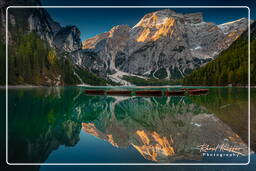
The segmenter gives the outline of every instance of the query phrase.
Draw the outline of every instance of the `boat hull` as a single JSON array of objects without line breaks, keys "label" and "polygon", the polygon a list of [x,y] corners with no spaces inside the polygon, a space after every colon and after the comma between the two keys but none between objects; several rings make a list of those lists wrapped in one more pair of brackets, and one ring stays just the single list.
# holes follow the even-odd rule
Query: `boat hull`
[{"label": "boat hull", "polygon": [[105,95],[105,90],[85,90],[85,93],[91,95]]},{"label": "boat hull", "polygon": [[137,96],[162,96],[162,91],[158,90],[145,90],[143,91],[137,91],[135,92]]},{"label": "boat hull", "polygon": [[194,95],[202,95],[207,94],[209,90],[207,89],[193,89],[195,90],[190,90],[186,91],[189,93],[187,94]]},{"label": "boat hull", "polygon": [[185,90],[181,90],[179,91],[166,91],[165,94],[167,96],[184,96],[186,91]]},{"label": "boat hull", "polygon": [[109,91],[107,91],[106,94],[109,95],[115,95],[119,96],[117,95],[122,96],[131,96],[131,93],[133,92],[129,91],[124,91],[112,90],[114,91],[111,90]]}]

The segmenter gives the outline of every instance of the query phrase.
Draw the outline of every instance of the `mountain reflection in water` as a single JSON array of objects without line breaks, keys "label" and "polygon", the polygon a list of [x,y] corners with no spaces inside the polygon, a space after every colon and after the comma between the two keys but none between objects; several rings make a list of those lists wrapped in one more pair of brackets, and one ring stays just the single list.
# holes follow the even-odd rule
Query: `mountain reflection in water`
[{"label": "mountain reflection in water", "polygon": [[[153,162],[161,162],[168,163],[183,160],[196,160],[199,162],[204,160],[199,148],[200,145],[205,144],[212,146],[224,144],[241,148],[239,151],[243,156],[248,154],[246,142],[247,133],[244,126],[232,124],[239,122],[246,123],[247,107],[247,99],[246,90],[238,89],[211,89],[210,94],[204,96],[188,97],[121,97],[99,96],[88,96],[83,93],[84,88],[74,87],[66,88],[45,88],[23,89],[13,89],[9,90],[9,158],[9,162],[17,163],[44,163],[53,154],[59,151],[62,144],[68,147],[76,148],[80,140],[81,131],[98,138],[97,142],[102,141],[106,141],[114,147],[130,151],[131,147],[135,150],[146,160]],[[237,112],[233,115],[242,117],[233,118],[229,113],[224,114],[220,111],[236,103]],[[240,127],[242,131],[234,132],[234,127]],[[51,162],[63,162],[59,161],[51,160]],[[85,158],[82,162],[88,162]],[[231,119],[231,124],[229,122],[229,116]],[[82,144],[86,146],[91,144]],[[114,160],[110,162],[119,162]],[[64,155],[69,156],[66,152]]]},{"label": "mountain reflection in water", "polygon": [[[95,120],[91,122],[82,124],[84,131],[109,142],[116,147],[126,148],[131,145],[145,158],[157,162],[172,162],[176,160],[193,159],[201,160],[203,155],[199,152],[198,147],[203,144],[207,144],[211,146],[215,146],[223,144],[240,147],[242,148],[241,153],[245,155],[247,154],[247,147],[238,135],[232,131],[232,129],[204,108],[194,103],[186,97],[165,97],[161,98],[153,97],[149,98],[137,97],[124,98],[120,99],[119,97],[104,97],[107,98],[112,98],[117,100],[107,104],[108,106],[103,111],[99,111],[99,117]],[[99,100],[104,104],[105,100]],[[101,98],[96,96],[93,98]]]}]

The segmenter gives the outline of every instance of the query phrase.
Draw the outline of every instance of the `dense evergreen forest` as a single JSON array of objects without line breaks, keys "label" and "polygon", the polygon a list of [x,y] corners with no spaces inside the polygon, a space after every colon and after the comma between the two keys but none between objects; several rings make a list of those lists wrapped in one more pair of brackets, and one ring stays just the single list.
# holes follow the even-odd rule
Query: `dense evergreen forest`
[{"label": "dense evergreen forest", "polygon": [[[193,72],[189,75],[183,79],[183,84],[188,85],[226,85],[230,84],[235,85],[248,85],[248,32],[246,31],[227,49],[220,54],[219,57]],[[251,85],[256,85],[256,59],[255,61],[256,55],[256,23],[254,22],[251,26]]]},{"label": "dense evergreen forest", "polygon": [[[40,38],[35,32],[28,33],[27,28],[26,20],[28,13],[21,11],[17,20],[15,26],[9,25],[9,36],[10,34],[8,50],[8,83],[11,85],[44,85],[48,86],[65,85],[73,85],[83,83],[93,85],[116,85],[116,83],[106,79],[101,78],[87,70],[76,65],[72,61],[69,53],[62,52],[56,48],[50,47],[48,43]],[[247,85],[248,81],[248,32],[245,32],[227,49],[220,54],[217,58],[204,66],[196,70],[187,76],[181,82],[186,85],[226,85],[230,84],[235,85]],[[161,76],[165,77],[164,72],[159,72],[158,79],[150,78],[146,80],[138,77],[130,76],[124,76],[123,79],[128,81],[133,84],[138,85],[167,85],[180,84],[181,80],[173,81],[161,79]],[[251,84],[256,85],[256,25],[255,21],[251,26]],[[1,29],[0,50],[0,86],[5,84],[5,43],[3,29]]]},{"label": "dense evergreen forest", "polygon": [[[50,48],[48,44],[37,36],[34,32],[21,36],[16,40],[15,46],[9,46],[8,63],[8,80],[9,84],[14,85],[18,84],[19,85],[29,84],[32,85],[53,85],[66,85],[81,84],[81,81],[88,84],[95,85],[105,85],[108,83],[106,80],[102,79],[91,73],[81,69],[73,65],[68,55],[57,51],[58,50],[54,48]],[[80,79],[76,74],[75,76],[74,70],[77,74],[82,75]]]},{"label": "dense evergreen forest", "polygon": [[[44,79],[57,77],[60,72],[59,64],[57,59],[57,55],[55,49],[51,49],[46,43],[37,37],[36,33],[31,33],[26,35],[20,36],[16,41],[15,46],[9,46],[8,63],[8,74],[9,84],[36,84],[41,85],[44,83]],[[45,77],[41,77],[42,74]]]},{"label": "dense evergreen forest", "polygon": [[[9,24],[8,29],[9,33],[8,54],[8,85],[43,85],[47,86],[68,85],[74,85],[83,83],[93,85],[107,85],[112,83],[111,81],[103,79],[85,69],[74,64],[71,60],[70,54],[52,46],[45,40],[41,39],[37,33],[28,31],[28,18],[32,12],[39,12],[35,9],[31,10],[21,10],[11,11],[13,16],[20,16],[15,18],[15,24]],[[5,85],[6,76],[6,72],[5,37],[5,27],[0,26],[0,85]],[[4,23],[3,19],[0,17],[0,22]]]}]

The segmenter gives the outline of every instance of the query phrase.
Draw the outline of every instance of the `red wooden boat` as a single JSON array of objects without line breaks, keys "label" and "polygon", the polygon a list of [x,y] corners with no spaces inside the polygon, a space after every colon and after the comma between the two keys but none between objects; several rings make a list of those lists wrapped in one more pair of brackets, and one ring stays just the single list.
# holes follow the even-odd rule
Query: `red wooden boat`
[{"label": "red wooden boat", "polygon": [[193,90],[197,90],[194,88],[182,88],[179,90],[186,90],[184,91]]},{"label": "red wooden boat", "polygon": [[105,93],[108,95],[123,95],[130,96],[132,91],[126,90],[110,90]]},{"label": "red wooden boat", "polygon": [[187,90],[188,94],[192,95],[196,95],[207,94],[209,90],[207,89],[190,89],[192,90]]},{"label": "red wooden boat", "polygon": [[137,96],[162,96],[162,91],[160,90],[144,90],[142,91],[137,91],[135,92]]},{"label": "red wooden boat", "polygon": [[175,91],[165,91],[165,95],[168,96],[184,96],[184,95],[186,91],[184,90],[179,90]]},{"label": "red wooden boat", "polygon": [[105,90],[85,90],[86,95],[87,94],[94,95],[104,95],[105,94]]}]

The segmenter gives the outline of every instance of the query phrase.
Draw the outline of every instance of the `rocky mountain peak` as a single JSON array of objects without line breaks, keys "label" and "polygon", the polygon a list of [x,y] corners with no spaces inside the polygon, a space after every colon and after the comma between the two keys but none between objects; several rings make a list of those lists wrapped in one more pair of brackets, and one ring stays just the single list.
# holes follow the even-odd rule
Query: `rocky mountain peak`
[{"label": "rocky mountain peak", "polygon": [[64,51],[70,52],[81,49],[82,47],[82,45],[80,37],[81,32],[80,31],[76,26],[68,26],[61,28],[57,34],[56,34],[54,38],[54,42],[55,46],[59,49],[66,50]]},{"label": "rocky mountain peak", "polygon": [[175,12],[175,11],[168,9],[165,9],[161,10],[147,14],[133,27],[156,27],[165,24],[171,19],[174,20],[183,20],[187,23],[197,24],[203,21],[203,17],[202,13],[198,12],[199,13],[181,14]]},{"label": "rocky mountain peak", "polygon": [[177,14],[176,11],[169,9],[161,9],[163,10],[159,10],[152,13],[154,13],[158,15],[159,16],[169,16]]},{"label": "rocky mountain peak", "polygon": [[99,34],[91,38],[87,39],[83,42],[83,44],[82,48],[85,49],[91,49],[95,48],[96,44],[100,41],[109,37],[110,33],[109,32],[105,32],[100,34]]},{"label": "rocky mountain peak", "polygon": [[197,24],[202,22],[203,21],[203,17],[202,13],[192,13],[190,14],[185,14],[184,17],[185,22],[192,23],[193,24]]},{"label": "rocky mountain peak", "polygon": [[[47,10],[42,8],[34,9],[25,9],[27,10],[21,9],[12,9],[12,7],[9,11],[9,16],[10,22],[13,27],[16,27],[21,26],[25,28],[26,32],[24,33],[29,33],[34,32],[43,40],[47,41],[49,43],[50,47],[55,48],[55,47],[62,51],[70,52],[81,49],[82,45],[81,43],[80,36],[81,32],[79,30],[76,26],[71,26],[61,27],[61,25],[52,19]],[[41,2],[38,0],[31,0],[27,2],[30,4],[37,4]],[[19,1],[14,1],[16,2],[12,5],[14,6],[19,4]],[[1,15],[2,17],[2,12]]]},{"label": "rocky mountain peak", "polygon": [[110,31],[102,33],[86,40],[83,43],[83,49],[91,49],[96,48],[96,45],[101,42],[102,44],[102,40],[104,40],[108,38],[111,38],[112,40],[121,39],[127,38],[130,30],[131,28],[127,25],[117,25],[110,29]]},{"label": "rocky mountain peak", "polygon": [[[224,49],[228,48],[231,43],[239,37],[248,27],[248,19],[246,18],[243,18],[233,21],[218,25],[217,27],[222,31],[225,36],[222,40],[218,45],[218,49]],[[253,20],[251,20],[250,22],[252,25],[253,21]]]},{"label": "rocky mountain peak", "polygon": [[[233,21],[225,23],[218,25],[218,27],[222,30],[224,34],[228,34],[230,31],[235,29],[237,31],[242,30],[240,29],[245,30],[242,28],[247,27],[248,23],[248,19],[246,18],[242,18],[234,21]],[[251,23],[253,22],[252,20]]]},{"label": "rocky mountain peak", "polygon": [[[119,75],[132,74],[139,76],[166,79],[179,79],[205,63],[213,59],[221,52],[232,44],[247,28],[247,19],[244,18],[230,23],[226,23],[222,25],[217,25],[213,23],[203,21],[203,17],[202,13],[181,14],[169,9],[164,9],[158,11],[152,12],[145,15],[142,18],[134,27],[130,28],[126,25],[121,25],[114,27],[109,31],[98,35],[92,38],[85,40],[83,44],[83,49],[90,49],[97,54],[97,59],[101,59],[105,69],[101,68],[101,72],[109,73],[109,75],[113,75],[113,73],[118,73]],[[89,61],[88,63],[93,63],[93,61]]]},{"label": "rocky mountain peak", "polygon": [[127,34],[129,34],[130,28],[128,25],[120,25],[113,27],[109,32],[109,37],[116,38],[120,38]]},{"label": "rocky mountain peak", "polygon": [[[133,30],[134,40],[135,38],[137,42],[143,42],[154,41],[160,38],[160,37],[169,35],[170,36],[173,32],[173,28],[175,25],[176,24],[176,20],[174,18],[170,17],[167,17],[158,22],[157,19],[154,21],[150,23],[143,23],[146,25],[134,27],[137,28]],[[146,26],[147,25],[149,26]]]},{"label": "rocky mountain peak", "polygon": [[177,13],[176,12],[169,9],[163,9],[165,10],[161,10],[147,14],[132,28],[139,27],[148,27],[153,28],[151,27],[156,27],[165,23],[167,19],[173,16],[177,15]]}]

